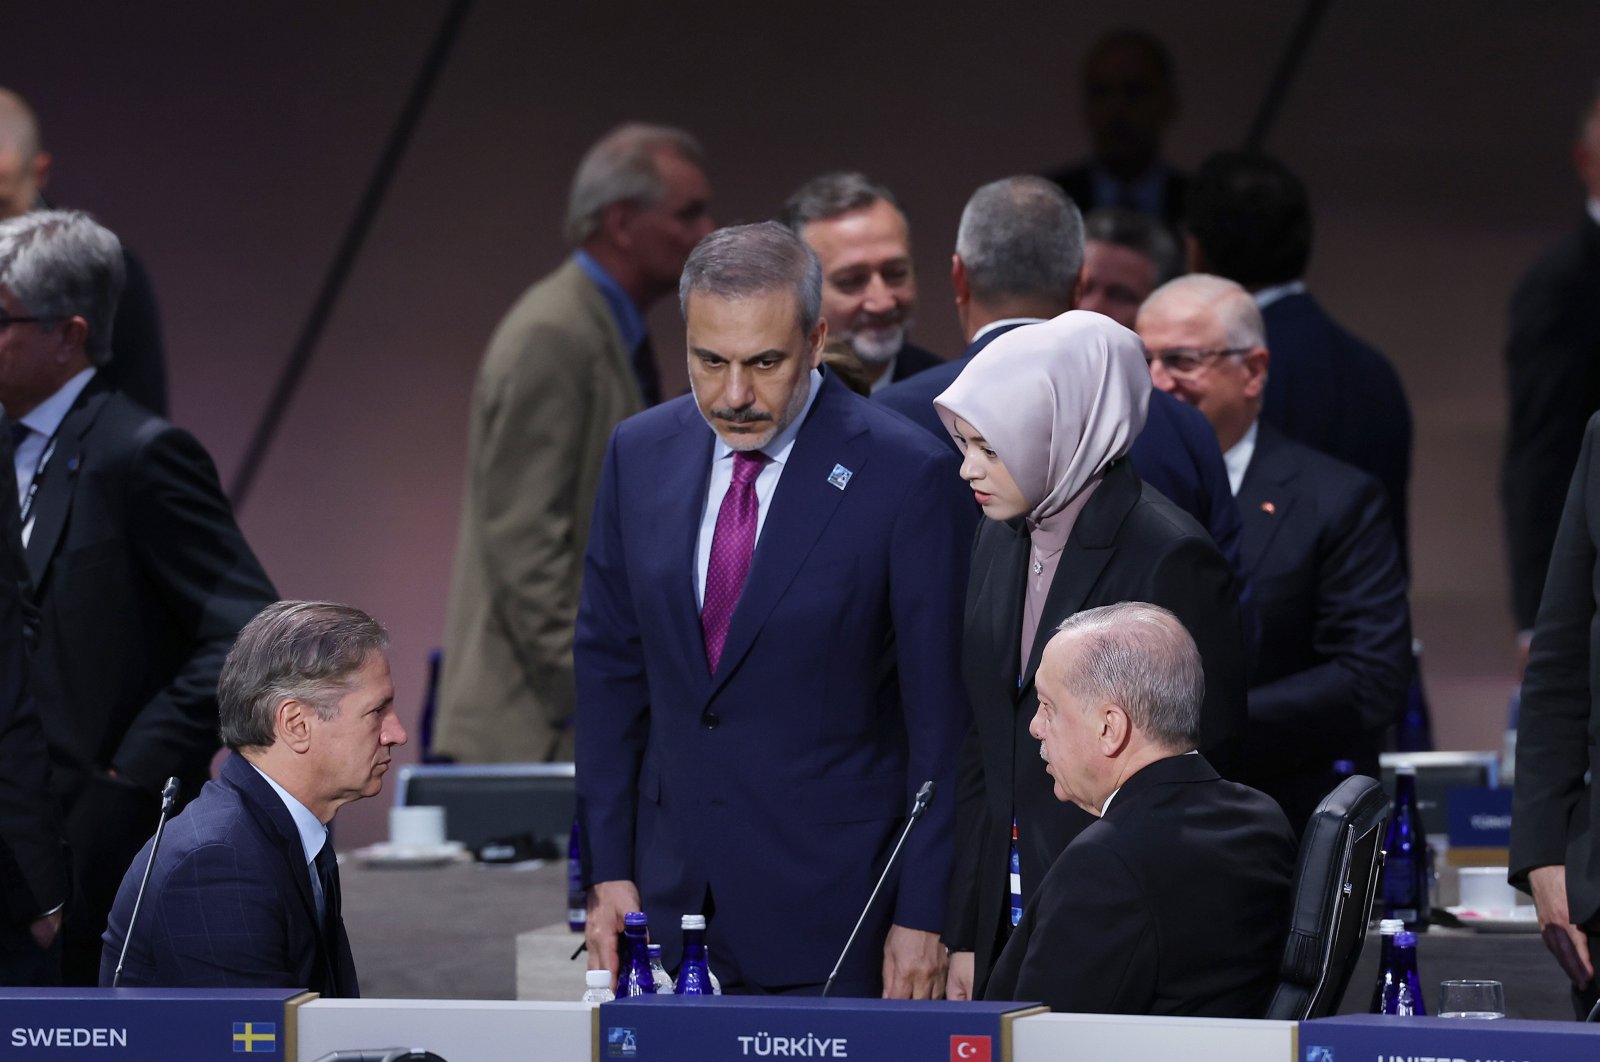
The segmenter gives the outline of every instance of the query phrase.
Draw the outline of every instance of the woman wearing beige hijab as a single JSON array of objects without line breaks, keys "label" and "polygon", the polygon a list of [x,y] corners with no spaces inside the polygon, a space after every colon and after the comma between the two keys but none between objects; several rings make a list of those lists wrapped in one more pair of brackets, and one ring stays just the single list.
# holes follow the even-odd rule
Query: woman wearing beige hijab
[{"label": "woman wearing beige hijab", "polygon": [[[966,608],[962,664],[977,736],[963,764],[959,842],[946,936],[952,954],[950,996],[979,995],[1022,906],[1060,852],[1092,819],[1087,812],[1056,799],[1028,728],[1038,704],[1033,678],[1044,646],[1059,623],[1078,611],[1122,601],[1149,601],[1173,612],[1196,638],[1206,673],[1200,749],[1224,776],[1237,765],[1244,729],[1246,660],[1234,575],[1206,532],[1189,515],[1138,479],[1125,456],[1144,424],[1151,386],[1142,345],[1134,333],[1097,313],[1074,310],[1049,321],[1016,328],[983,349],[934,405],[964,456],[961,470],[985,516],[976,535]],[[1013,897],[1009,867],[1015,844],[1021,901]]]}]

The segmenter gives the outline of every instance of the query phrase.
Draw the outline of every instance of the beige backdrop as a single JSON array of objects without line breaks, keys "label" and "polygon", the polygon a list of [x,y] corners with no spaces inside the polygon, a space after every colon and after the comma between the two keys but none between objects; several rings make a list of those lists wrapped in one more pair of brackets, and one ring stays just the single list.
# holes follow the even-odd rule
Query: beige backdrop
[{"label": "beige backdrop", "polygon": [[[798,181],[829,167],[861,167],[898,190],[914,223],[923,288],[918,340],[949,355],[960,347],[945,277],[959,209],[977,183],[1078,158],[1076,69],[1085,44],[1116,23],[1148,27],[1172,42],[1185,100],[1169,153],[1185,167],[1244,135],[1299,5],[1280,1],[1100,5],[1030,0],[990,9],[944,1],[905,5],[543,4],[480,0],[471,16],[241,522],[283,594],[343,599],[370,609],[392,628],[398,697],[412,721],[420,704],[427,651],[439,642],[462,480],[467,400],[477,358],[495,321],[519,291],[560,259],[559,217],[570,172],[581,149],[609,124],[632,117],[685,124],[704,138],[721,221],[765,218]],[[1500,350],[1508,291],[1535,251],[1575,221],[1581,202],[1566,144],[1599,67],[1600,9],[1583,0],[1534,3],[1334,4],[1268,144],[1308,178],[1319,217],[1311,284],[1336,316],[1389,352],[1405,380],[1418,421],[1413,506],[1416,630],[1428,643],[1427,680],[1444,746],[1498,748],[1513,660],[1496,477],[1505,415]],[[33,100],[56,158],[53,201],[93,209],[144,257],[161,295],[175,420],[197,432],[229,479],[446,6],[443,0],[218,4],[52,0],[7,11],[0,80]],[[684,380],[676,311],[664,305],[651,317],[669,385]],[[383,800],[350,808],[340,819],[345,846],[381,836]]]}]

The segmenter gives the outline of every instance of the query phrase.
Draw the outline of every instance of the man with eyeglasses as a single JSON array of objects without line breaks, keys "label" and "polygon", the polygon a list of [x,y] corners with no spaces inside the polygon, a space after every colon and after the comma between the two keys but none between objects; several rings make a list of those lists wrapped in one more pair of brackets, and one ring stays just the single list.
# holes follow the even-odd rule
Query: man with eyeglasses
[{"label": "man with eyeglasses", "polygon": [[14,441],[21,535],[40,628],[31,673],[72,861],[74,895],[65,908],[63,980],[72,985],[96,985],[106,914],[132,857],[155,826],[164,781],[176,775],[185,800],[199,790],[218,746],[216,684],[222,661],[238,632],[276,593],[237,526],[208,455],[195,439],[115,390],[102,372],[112,355],[109,341],[124,273],[121,245],[114,235],[80,212],[34,211],[0,223],[0,397],[6,430]]},{"label": "man with eyeglasses", "polygon": [[1260,621],[1260,644],[1249,682],[1246,774],[1239,779],[1276,798],[1299,834],[1322,796],[1346,773],[1377,775],[1379,742],[1403,709],[1410,672],[1410,638],[1406,586],[1381,484],[1374,477],[1289,439],[1260,419],[1270,358],[1262,316],[1246,289],[1221,277],[1195,274],[1175,279],[1155,291],[1140,309],[1135,325],[1147,348],[1154,385],[1201,410],[1216,430],[1242,521],[1241,550]]}]

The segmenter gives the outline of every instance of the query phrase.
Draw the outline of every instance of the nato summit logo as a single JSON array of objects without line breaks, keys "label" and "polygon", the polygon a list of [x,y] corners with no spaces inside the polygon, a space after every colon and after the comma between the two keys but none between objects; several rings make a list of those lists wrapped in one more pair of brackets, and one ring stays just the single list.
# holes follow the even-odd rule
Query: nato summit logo
[{"label": "nato summit logo", "polygon": [[276,1053],[276,1024],[269,1022],[233,1022],[232,1053]]},{"label": "nato summit logo", "polygon": [[1304,1062],[1334,1062],[1334,1053],[1331,1047],[1316,1045],[1307,1046],[1304,1056]]},{"label": "nato summit logo", "polygon": [[637,1055],[636,1029],[629,1027],[607,1027],[607,1055],[611,1058],[631,1058]]}]

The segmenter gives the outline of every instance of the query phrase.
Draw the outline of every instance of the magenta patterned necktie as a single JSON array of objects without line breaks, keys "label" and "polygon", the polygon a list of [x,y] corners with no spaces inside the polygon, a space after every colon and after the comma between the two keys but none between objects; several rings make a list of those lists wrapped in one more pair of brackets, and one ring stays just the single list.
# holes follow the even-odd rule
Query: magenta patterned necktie
[{"label": "magenta patterned necktie", "polygon": [[769,459],[759,451],[745,452],[735,452],[732,480],[720,506],[708,564],[701,620],[709,667],[714,675],[720,661],[734,610],[740,596],[750,566],[757,533],[759,505],[754,482]]}]

